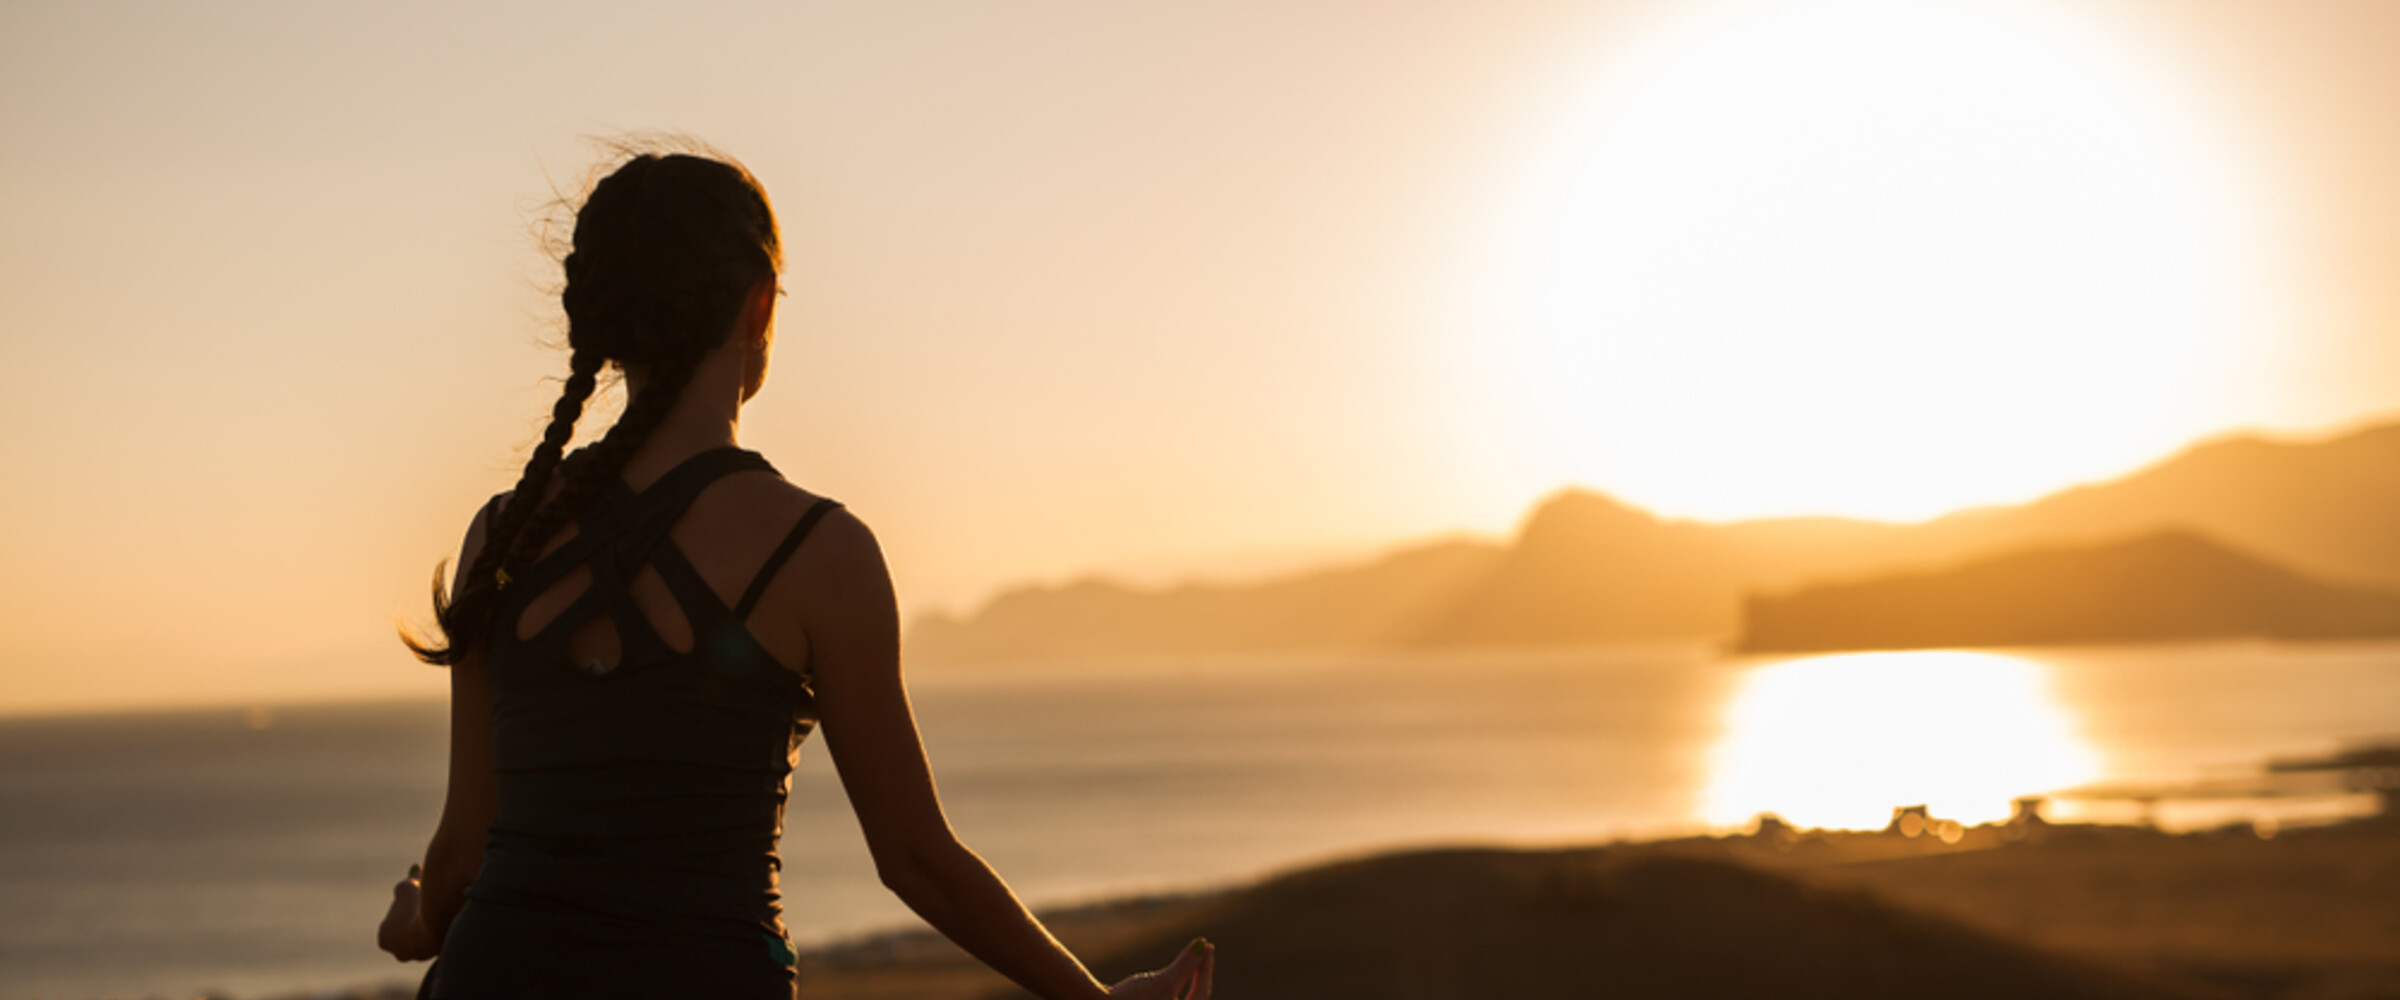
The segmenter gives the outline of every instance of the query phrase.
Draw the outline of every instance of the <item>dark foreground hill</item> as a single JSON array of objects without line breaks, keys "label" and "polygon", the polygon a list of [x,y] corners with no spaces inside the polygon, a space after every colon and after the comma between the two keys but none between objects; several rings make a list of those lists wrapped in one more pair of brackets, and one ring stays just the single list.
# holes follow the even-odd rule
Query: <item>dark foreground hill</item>
[{"label": "dark foreground hill", "polygon": [[[1107,978],[1164,962],[1195,935],[1219,943],[1219,997],[1236,998],[1471,1000],[1566,997],[1661,998],[2187,997],[2232,1000],[2385,1000],[2400,996],[2400,826],[2371,821],[2258,836],[2247,826],[2179,835],[2128,827],[1972,827],[1955,845],[1932,837],[1818,831],[1548,851],[1440,850],[1350,861],[1204,895],[1115,899],[1044,912],[1045,923]],[[922,927],[805,950],[799,979],[801,1000],[992,1000],[1006,981]],[[384,989],[307,995],[362,1000],[402,1000],[415,994],[411,981]]]},{"label": "dark foreground hill", "polygon": [[1548,645],[1631,640],[1732,640],[1741,631],[1745,593],[1788,590],[1820,580],[1862,578],[2038,549],[2099,545],[2168,530],[2193,532],[2270,565],[2338,586],[2400,590],[2400,426],[2394,423],[2311,443],[2235,438],[2203,444],[2121,479],[2067,490],[2021,506],[1976,509],[1911,526],[1831,518],[1785,518],[1721,524],[1665,519],[1600,494],[1567,490],[1538,504],[1509,543],[1451,542],[1411,549],[1368,563],[1242,585],[1194,585],[1149,591],[1099,581],[1012,589],[971,617],[927,616],[911,629],[912,656],[937,660],[977,661],[1245,651]]},{"label": "dark foreground hill", "polygon": [[[2384,1000],[2400,996],[2400,827],[2371,821],[2258,836],[2247,826],[2179,835],[2129,827],[1974,827],[1955,844],[1928,837],[1821,831],[1548,851],[1445,850],[1395,855],[1314,868],[1219,894],[1112,901],[1045,913],[1048,924],[1106,979],[1166,961],[1194,935],[1218,942],[1220,996],[1459,1000],[1505,997],[1745,998],[1762,997],[2218,997],[2230,1000]],[[923,930],[824,948],[804,956],[802,1000],[994,1000],[1007,984],[952,946]]]},{"label": "dark foreground hill", "polygon": [[1747,599],[1742,649],[1766,652],[2030,645],[2248,637],[2301,640],[2400,636],[2400,595],[2332,585],[2262,562],[2187,532],[2164,532],[2112,544],[2021,552],[1939,570],[1817,586]]},{"label": "dark foreground hill", "polygon": [[1896,910],[1852,889],[1820,886],[1721,860],[1589,849],[1555,852],[1456,850],[1394,855],[1305,871],[1232,895],[1210,910],[1128,943],[1093,968],[1107,982],[1153,965],[1194,936],[1206,936],[1221,949],[1215,986],[1223,996],[1259,1000],[1354,998],[1564,1000],[1597,997],[1649,1000],[1774,997],[1861,1000],[1946,998],[2164,998],[2190,995],[2109,969],[2010,943],[1941,918]]}]

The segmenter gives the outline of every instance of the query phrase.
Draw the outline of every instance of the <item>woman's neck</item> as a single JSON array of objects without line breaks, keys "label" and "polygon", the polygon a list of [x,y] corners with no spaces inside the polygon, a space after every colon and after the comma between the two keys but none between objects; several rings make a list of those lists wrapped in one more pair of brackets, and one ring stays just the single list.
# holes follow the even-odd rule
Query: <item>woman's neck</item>
[{"label": "woman's neck", "polygon": [[[742,404],[743,375],[736,352],[720,349],[705,356],[659,425],[627,461],[620,476],[637,491],[692,456],[709,450],[738,444],[739,411]],[[637,372],[627,372],[628,402],[649,388]]]}]

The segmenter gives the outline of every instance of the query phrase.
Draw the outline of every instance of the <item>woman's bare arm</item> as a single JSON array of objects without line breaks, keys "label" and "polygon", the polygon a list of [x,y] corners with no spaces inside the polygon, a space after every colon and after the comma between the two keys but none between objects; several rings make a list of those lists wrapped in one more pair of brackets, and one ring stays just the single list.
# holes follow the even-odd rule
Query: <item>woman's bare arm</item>
[{"label": "woman's bare arm", "polygon": [[[496,814],[497,800],[492,740],[491,694],[483,650],[471,647],[451,669],[451,712],[447,788],[442,812],[422,866],[395,887],[395,902],[379,934],[379,945],[402,961],[436,957],[450,924],[464,904],[464,893],[479,872],[489,825]],[[457,593],[483,545],[487,507],[472,523],[464,541],[452,592]]]},{"label": "woman's bare arm", "polygon": [[452,710],[448,786],[443,811],[424,860],[420,914],[436,951],[449,926],[465,902],[465,893],[480,871],[489,828],[497,809],[496,775],[493,763],[491,693],[482,651],[474,650],[452,668]]},{"label": "woman's bare arm", "polygon": [[804,548],[796,604],[808,637],[814,686],[826,740],[883,882],[931,925],[980,960],[1037,995],[1055,1000],[1105,997],[1108,992],[1027,910],[997,875],[955,836],[944,816],[901,679],[898,658],[898,618],[890,579],[878,546],[865,525],[841,510],[829,516]]}]

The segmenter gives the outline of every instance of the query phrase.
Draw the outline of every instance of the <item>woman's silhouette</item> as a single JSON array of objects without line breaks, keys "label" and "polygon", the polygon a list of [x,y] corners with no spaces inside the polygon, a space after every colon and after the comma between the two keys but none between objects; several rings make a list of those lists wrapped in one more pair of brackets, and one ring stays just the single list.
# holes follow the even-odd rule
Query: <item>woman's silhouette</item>
[{"label": "woman's silhouette", "polygon": [[[794,753],[820,724],[883,881],[929,923],[990,966],[1043,997],[1206,998],[1214,956],[1198,941],[1164,969],[1103,989],[946,825],[899,674],[897,616],[889,577],[873,534],[841,506],[784,481],[762,457],[735,446],[740,408],[764,383],[781,262],[778,231],[761,186],[742,168],[709,155],[636,154],[594,185],[576,215],[563,292],[571,371],[547,429],[517,483],[472,518],[447,592],[436,574],[437,636],[407,641],[422,659],[451,667],[453,713],[447,800],[421,869],[399,884],[379,942],[401,960],[438,957],[425,991],[438,998],[792,997],[795,972],[782,921],[776,848]],[[568,456],[565,447],[604,367],[621,370],[629,397],[622,417],[596,442]]]}]

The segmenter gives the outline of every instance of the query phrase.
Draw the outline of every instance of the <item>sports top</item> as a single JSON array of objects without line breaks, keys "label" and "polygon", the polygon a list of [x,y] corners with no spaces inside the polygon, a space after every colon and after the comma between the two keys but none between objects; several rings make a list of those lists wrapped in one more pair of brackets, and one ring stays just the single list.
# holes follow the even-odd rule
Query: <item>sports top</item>
[{"label": "sports top", "polygon": [[[481,869],[446,940],[432,995],[446,997],[565,992],[565,975],[583,995],[671,995],[714,982],[710,995],[789,996],[793,963],[782,919],[777,848],[796,750],[817,721],[808,680],[778,662],[743,625],[771,579],[835,502],[821,498],[802,515],[732,607],[710,588],[668,533],[707,485],[728,474],[774,468],[756,453],[728,446],[687,459],[638,494],[616,481],[577,518],[577,534],[509,583],[494,613],[486,660],[491,685],[498,802]],[[692,629],[692,649],[671,648],[635,603],[629,585],[644,568],[654,569]],[[570,663],[565,647],[575,629],[602,615],[614,626],[621,653],[615,666]],[[527,638],[517,635],[526,604],[582,567],[591,582],[561,613]]]}]

